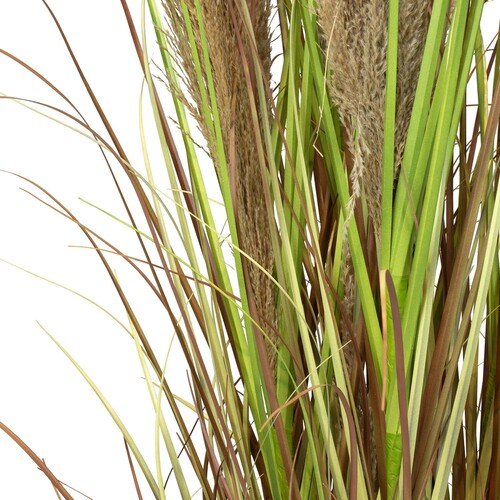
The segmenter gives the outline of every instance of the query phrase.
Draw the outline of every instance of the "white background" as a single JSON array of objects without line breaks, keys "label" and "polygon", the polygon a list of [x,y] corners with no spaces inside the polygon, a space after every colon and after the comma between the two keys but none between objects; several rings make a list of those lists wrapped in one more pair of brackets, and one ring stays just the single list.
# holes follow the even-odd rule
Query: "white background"
[{"label": "white background", "polygon": [[[99,386],[127,425],[154,470],[153,439],[154,418],[133,342],[116,324],[97,308],[73,294],[0,262],[0,420],[13,429],[49,466],[60,479],[95,499],[136,499],[121,434],[93,392],[61,352],[37,325],[37,320],[71,352]],[[135,239],[128,231],[79,201],[79,196],[115,214],[123,215],[123,210],[100,152],[92,142],[70,130],[14,103],[0,100],[0,168],[21,174],[43,185],[93,228],[97,228],[118,246],[137,254]],[[84,294],[126,321],[123,309],[99,259],[90,250],[69,248],[69,245],[89,245],[77,227],[19,189],[26,188],[36,192],[27,182],[0,172],[0,257]],[[59,18],[90,81],[134,165],[142,168],[138,121],[141,73],[119,0],[53,1],[49,3]],[[40,0],[0,1],[0,47],[13,53],[41,72],[73,100],[92,124],[99,122],[55,27]],[[56,498],[51,484],[28,457],[4,434],[0,433],[0,500],[40,500]],[[5,57],[0,55],[0,93],[40,100],[69,109],[44,84]],[[158,346],[165,351],[171,335],[166,318],[155,308],[153,296],[138,282],[135,295],[142,311],[147,313],[148,333],[158,338]],[[185,377],[174,359],[169,368],[172,377]],[[136,21],[140,21],[140,1],[130,1]],[[124,280],[124,267],[115,258],[114,268]],[[155,158],[155,136],[150,134],[151,156]],[[152,498],[146,484],[142,486],[144,498]]]},{"label": "white background", "polygon": [[[97,500],[136,499],[121,435],[101,404],[81,377],[35,322],[40,321],[77,359],[109,398],[152,463],[154,419],[133,344],[114,322],[95,307],[72,294],[0,261],[0,420],[12,428],[49,466],[60,479]],[[116,214],[124,214],[97,146],[85,138],[14,103],[0,100],[0,169],[14,171],[40,183],[91,226],[100,230],[122,248],[136,248],[130,233],[80,201],[82,197]],[[0,257],[80,292],[125,320],[123,309],[101,264],[92,251],[68,247],[88,244],[77,227],[21,191],[20,187],[37,191],[19,179],[0,172]],[[58,16],[85,71],[134,165],[141,167],[138,115],[141,75],[119,0],[52,0],[50,4]],[[55,27],[40,0],[0,0],[0,47],[13,53],[36,68],[65,92],[95,125],[98,121]],[[50,483],[23,452],[4,434],[0,432],[0,500],[40,500],[56,498]],[[57,105],[63,105],[43,84],[4,56],[0,56],[0,93],[42,100]],[[158,348],[166,351],[171,335],[167,321],[155,307],[153,298],[137,282],[136,296]],[[499,0],[485,4],[485,21],[491,34],[497,28]],[[167,371],[172,379],[184,380],[183,368],[174,356]],[[130,0],[135,20],[140,20],[140,1]],[[152,159],[157,158],[156,142],[152,140]],[[128,286],[136,286],[131,277],[123,274]],[[117,259],[116,271],[126,273]],[[145,498],[151,498],[145,485],[142,489]]]}]

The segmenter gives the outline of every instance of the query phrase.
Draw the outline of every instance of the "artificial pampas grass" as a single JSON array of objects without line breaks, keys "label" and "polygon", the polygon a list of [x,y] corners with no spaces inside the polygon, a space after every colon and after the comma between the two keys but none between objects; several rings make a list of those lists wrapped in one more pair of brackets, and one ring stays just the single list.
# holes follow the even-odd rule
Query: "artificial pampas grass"
[{"label": "artificial pampas grass", "polygon": [[[137,256],[124,252],[90,229],[43,187],[31,183],[57,212],[66,216],[83,231],[110,276],[124,308],[156,416],[155,474],[114,409],[76,360],[56,342],[101,399],[125,438],[132,474],[136,463],[157,500],[198,496],[217,500],[306,499],[495,499],[500,468],[498,411],[500,305],[498,131],[500,112],[500,41],[485,42],[481,25],[485,0],[278,0],[146,0],[171,98],[164,102],[153,74],[159,67],[149,62],[146,17],[142,17],[142,43],[126,0],[120,0],[148,89],[163,154],[158,166],[167,170],[171,196],[157,186],[145,145],[149,139],[141,122],[146,177],[129,159],[59,24],[55,22],[111,142],[79,114],[75,105],[38,71],[1,48],[0,53],[26,69],[66,101],[77,115],[44,103],[24,102],[61,115],[101,147],[111,170],[123,168],[134,191],[121,190],[122,178],[113,176],[128,217],[121,222],[138,236]],[[147,312],[130,300],[108,261],[109,252],[125,260],[165,312],[188,371],[189,393],[173,393],[171,367],[163,371],[159,360],[165,355],[149,339]],[[269,23],[279,25],[280,64],[272,67]],[[175,140],[164,107],[172,103],[181,135]],[[205,173],[212,168],[218,178],[217,186],[206,185]],[[148,230],[138,229],[135,220],[146,221]],[[192,130],[197,127],[204,138],[198,140]],[[271,89],[271,72],[278,85]]]}]

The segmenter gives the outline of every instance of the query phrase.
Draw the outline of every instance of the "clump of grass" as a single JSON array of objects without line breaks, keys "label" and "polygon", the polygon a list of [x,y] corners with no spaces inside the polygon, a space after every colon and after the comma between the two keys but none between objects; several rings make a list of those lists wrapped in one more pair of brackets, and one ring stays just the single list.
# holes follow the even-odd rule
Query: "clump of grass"
[{"label": "clump of grass", "polygon": [[[144,475],[155,498],[190,497],[201,490],[203,498],[403,498],[495,498],[499,470],[498,369],[500,310],[498,123],[500,115],[498,38],[484,43],[480,26],[485,1],[314,0],[269,2],[265,0],[147,0],[139,34],[124,0],[122,7],[148,91],[172,194],[167,197],[156,185],[147,154],[144,168],[131,164],[59,24],[55,21],[107,133],[101,134],[83,118],[63,93],[33,68],[2,50],[65,99],[73,111],[59,111],[102,149],[112,175],[117,167],[125,171],[141,210],[134,214],[116,176],[116,186],[129,216],[122,222],[138,235],[138,255],[126,255],[107,238],[94,232],[40,185],[43,201],[78,225],[105,266],[122,302],[156,416],[156,460],[154,471],[103,394],[76,360],[60,346],[97,394],[123,434],[129,452]],[[142,279],[167,313],[189,370],[190,394],[175,395],[141,318],[145,311],[133,307],[108,261],[108,252],[121,256]],[[148,53],[145,34],[147,19],[152,22],[181,140],[175,141]],[[230,236],[221,243],[212,200],[216,196],[222,204]],[[272,65],[271,28],[279,33],[280,65]],[[214,168],[218,186],[205,186],[203,173]],[[202,147],[194,140],[196,126],[204,137]],[[163,457],[169,457],[170,473],[161,469]],[[135,221],[141,215],[148,227],[141,231]],[[169,236],[174,227],[181,238]],[[273,89],[271,74],[279,81]]]}]

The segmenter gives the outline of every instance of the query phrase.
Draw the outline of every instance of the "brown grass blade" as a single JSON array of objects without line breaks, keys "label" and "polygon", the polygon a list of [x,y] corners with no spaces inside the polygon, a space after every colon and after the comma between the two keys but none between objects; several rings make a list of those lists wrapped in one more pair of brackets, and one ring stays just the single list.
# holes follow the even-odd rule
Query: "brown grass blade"
[{"label": "brown grass blade", "polygon": [[396,369],[396,378],[398,389],[398,398],[401,427],[401,433],[403,456],[403,498],[411,498],[412,484],[411,477],[411,467],[410,438],[408,422],[408,411],[406,382],[405,380],[403,336],[401,322],[400,314],[395,286],[392,278],[390,272],[386,271],[386,280],[390,301],[393,320]]},{"label": "brown grass blade", "polygon": [[66,489],[50,470],[42,459],[40,459],[32,449],[18,436],[10,428],[0,421],[0,429],[4,432],[27,454],[50,481],[58,493],[59,493],[67,500],[73,500],[73,497]]},{"label": "brown grass blade", "polygon": [[124,438],[124,443],[126,451],[127,457],[134,484],[135,489],[139,500],[143,500],[143,498],[138,481],[135,469],[130,452],[128,445],[125,439]]}]

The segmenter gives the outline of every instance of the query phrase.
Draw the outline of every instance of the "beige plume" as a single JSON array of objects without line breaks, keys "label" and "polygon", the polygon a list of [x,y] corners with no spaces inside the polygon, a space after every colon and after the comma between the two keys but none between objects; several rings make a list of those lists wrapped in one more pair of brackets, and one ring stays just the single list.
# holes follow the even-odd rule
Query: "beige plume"
[{"label": "beige plume", "polygon": [[[249,37],[242,25],[236,29],[227,1],[215,0],[200,0],[203,16],[203,27],[198,23],[194,0],[185,0],[195,38],[197,52],[202,62],[202,28],[205,33],[216,96],[217,109],[220,119],[226,160],[233,158],[235,169],[236,212],[239,228],[239,242],[243,250],[271,274],[273,270],[274,259],[267,212],[251,114],[249,91],[244,71],[238,35],[243,45],[248,64],[252,64],[255,52],[250,49]],[[170,26],[169,35],[172,46],[177,50],[178,66],[189,96],[184,98],[196,120],[207,142],[209,151],[216,166],[220,164],[213,135],[211,123],[207,123],[207,116],[201,112],[204,107],[203,92],[208,95],[207,68],[203,67],[201,83],[196,71],[185,18],[178,0],[165,0],[164,6]],[[252,290],[258,316],[257,320],[271,340],[268,344],[268,354],[272,367],[275,362],[275,349],[271,343],[275,341],[276,321],[276,310],[273,286],[271,282],[258,267],[250,263],[248,267]],[[271,48],[269,27],[270,9],[269,0],[248,0],[248,9],[252,18],[255,41],[266,84],[270,89]],[[212,120],[213,112],[208,119]]]}]

